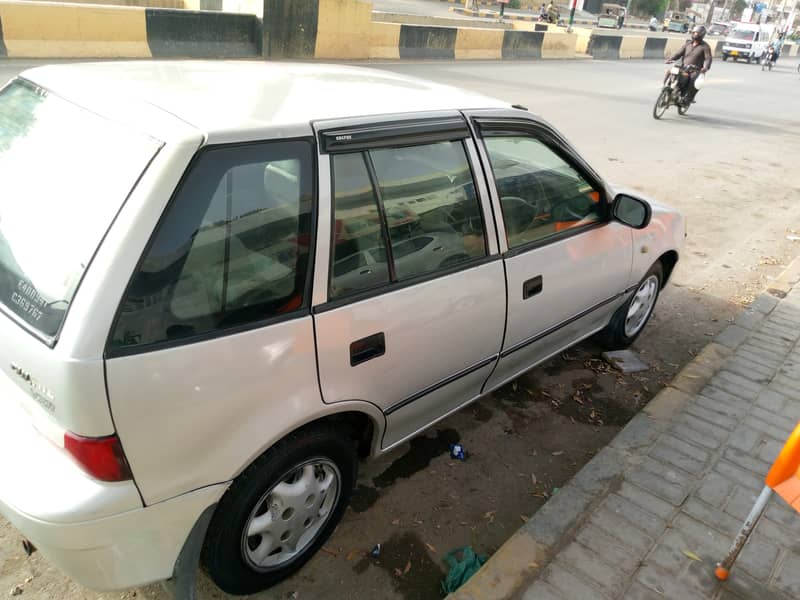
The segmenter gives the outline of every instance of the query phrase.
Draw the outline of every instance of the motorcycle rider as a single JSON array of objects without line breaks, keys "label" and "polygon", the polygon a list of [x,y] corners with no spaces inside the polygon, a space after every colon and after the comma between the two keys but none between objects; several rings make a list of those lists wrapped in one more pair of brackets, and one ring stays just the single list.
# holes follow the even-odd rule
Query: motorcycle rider
[{"label": "motorcycle rider", "polygon": [[682,58],[684,66],[694,65],[699,70],[691,70],[685,76],[682,72],[682,79],[689,79],[683,83],[683,87],[686,91],[688,103],[693,103],[698,90],[695,86],[695,82],[699,75],[705,73],[710,69],[712,61],[712,53],[710,47],[704,40],[706,33],[706,27],[703,25],[696,25],[692,30],[691,39],[676,53],[666,61],[668,64]]}]

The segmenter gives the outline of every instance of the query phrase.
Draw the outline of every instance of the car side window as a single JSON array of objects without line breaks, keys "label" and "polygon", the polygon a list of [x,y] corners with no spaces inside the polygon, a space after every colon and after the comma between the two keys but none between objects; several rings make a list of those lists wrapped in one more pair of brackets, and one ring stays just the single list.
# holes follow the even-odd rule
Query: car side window
[{"label": "car side window", "polygon": [[[402,281],[448,269],[487,255],[484,223],[466,151],[461,141],[449,141],[409,147],[380,149],[334,156],[334,260],[330,289],[331,299],[381,284]],[[351,259],[355,253],[362,253],[365,263]],[[351,261],[352,269],[344,270],[343,261]],[[360,201],[352,200],[357,194]]]},{"label": "car side window", "polygon": [[[364,157],[361,153],[337,155],[333,157],[334,207],[333,254],[332,276],[329,288],[329,297],[334,298],[388,283],[390,279],[384,244],[379,208]],[[383,256],[383,261],[375,258]]]},{"label": "car side window", "polygon": [[598,222],[603,219],[604,211],[601,204],[602,194],[596,189],[572,166],[541,140],[526,136],[491,136],[484,139],[497,186],[509,248],[515,248],[550,237],[564,231]]},{"label": "car side window", "polygon": [[148,250],[130,283],[121,307],[111,339],[111,347],[128,347],[162,342],[241,326],[289,313],[307,304],[305,294],[310,250],[313,201],[312,145],[304,140],[214,148],[203,151],[194,162],[161,221]]}]

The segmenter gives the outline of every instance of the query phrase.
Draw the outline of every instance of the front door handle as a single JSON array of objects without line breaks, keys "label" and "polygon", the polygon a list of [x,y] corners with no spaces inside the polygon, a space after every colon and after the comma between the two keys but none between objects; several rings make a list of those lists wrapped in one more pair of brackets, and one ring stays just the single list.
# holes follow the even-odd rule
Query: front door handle
[{"label": "front door handle", "polygon": [[543,287],[543,283],[542,276],[540,275],[524,282],[523,287],[523,300],[527,299],[538,294],[542,291]]},{"label": "front door handle", "polygon": [[354,341],[350,345],[350,363],[352,367],[362,363],[385,354],[386,346],[384,333],[382,332]]}]

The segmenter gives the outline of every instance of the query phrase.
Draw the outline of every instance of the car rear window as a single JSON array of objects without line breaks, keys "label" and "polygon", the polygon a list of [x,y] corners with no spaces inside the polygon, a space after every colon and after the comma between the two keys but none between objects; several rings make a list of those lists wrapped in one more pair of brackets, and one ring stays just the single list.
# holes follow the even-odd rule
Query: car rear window
[{"label": "car rear window", "polygon": [[83,274],[115,216],[161,144],[157,140],[100,116],[19,78],[0,90],[0,179],[2,186],[0,197],[0,306],[48,339],[58,333]]}]

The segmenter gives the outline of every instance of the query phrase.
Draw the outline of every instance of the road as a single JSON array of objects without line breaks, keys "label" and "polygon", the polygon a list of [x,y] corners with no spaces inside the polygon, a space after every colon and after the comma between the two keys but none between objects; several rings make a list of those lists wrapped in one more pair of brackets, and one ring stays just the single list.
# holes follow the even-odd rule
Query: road
[{"label": "road", "polygon": [[[457,5],[435,0],[373,0],[373,10],[381,12],[428,16],[444,18],[458,18],[473,21],[495,21],[492,19],[478,19],[466,16],[457,12],[450,11],[450,8]],[[651,32],[647,30],[624,28],[623,33],[630,35],[646,35],[650,37],[670,37],[685,38],[689,35],[670,32]],[[597,34],[612,35],[619,35],[619,30],[604,28],[591,27]],[[505,14],[510,15],[528,15],[535,14],[530,11],[524,10],[506,9]],[[594,18],[594,15],[579,10],[576,14],[576,19]],[[561,10],[562,17],[566,22],[569,12],[565,4]],[[481,9],[496,10],[496,7],[481,6]],[[530,4],[536,5],[536,1]]]},{"label": "road", "polygon": [[[447,62],[372,62],[373,67],[464,87],[529,107],[563,132],[604,177],[680,208],[688,217],[688,242],[671,284],[663,293],[653,319],[634,347],[651,368],[643,374],[620,376],[598,359],[598,349],[588,342],[535,369],[508,387],[437,425],[434,430],[362,469],[355,501],[329,543],[298,575],[257,599],[291,599],[439,599],[438,585],[446,570],[442,560],[446,551],[466,545],[490,554],[616,433],[625,422],[738,313],[799,251],[800,198],[800,122],[796,115],[800,81],[795,61],[781,63],[774,72],[762,72],[758,66],[715,62],[706,85],[686,118],[670,110],[660,122],[650,116],[665,67],[657,61]],[[0,520],[0,594],[22,583],[25,598],[64,598],[68,600],[132,597],[132,593],[96,594],[80,588],[47,564],[38,553],[26,559],[14,529]],[[448,459],[448,444],[459,439],[470,455],[466,463]],[[136,590],[137,598],[164,600],[167,596],[158,585]],[[200,579],[200,598],[224,598],[204,576]],[[25,67],[25,63],[0,62],[0,82]],[[365,555],[376,542],[384,545],[378,561]]]}]

